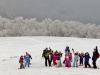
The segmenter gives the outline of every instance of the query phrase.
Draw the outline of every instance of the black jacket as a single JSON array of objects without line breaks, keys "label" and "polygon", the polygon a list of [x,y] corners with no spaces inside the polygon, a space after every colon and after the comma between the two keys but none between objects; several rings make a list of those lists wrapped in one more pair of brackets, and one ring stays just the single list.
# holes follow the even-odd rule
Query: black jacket
[{"label": "black jacket", "polygon": [[98,56],[98,51],[94,51],[96,52],[93,52],[92,60],[97,60]]}]

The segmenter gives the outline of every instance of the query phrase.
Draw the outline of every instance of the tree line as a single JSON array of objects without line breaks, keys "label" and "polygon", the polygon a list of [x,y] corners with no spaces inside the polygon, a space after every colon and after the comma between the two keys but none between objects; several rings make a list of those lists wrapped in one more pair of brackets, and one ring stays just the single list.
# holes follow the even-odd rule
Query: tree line
[{"label": "tree line", "polygon": [[93,24],[87,23],[89,24],[83,24],[77,21],[68,21],[66,20],[67,21],[53,20],[55,21],[51,20],[53,19],[47,18],[40,22],[36,20],[36,18],[27,19],[23,19],[23,17],[18,17],[12,20],[10,19],[4,18],[0,16],[0,37],[16,36],[53,36],[68,37],[73,37],[88,38],[98,38],[99,40],[100,36],[100,25]]}]

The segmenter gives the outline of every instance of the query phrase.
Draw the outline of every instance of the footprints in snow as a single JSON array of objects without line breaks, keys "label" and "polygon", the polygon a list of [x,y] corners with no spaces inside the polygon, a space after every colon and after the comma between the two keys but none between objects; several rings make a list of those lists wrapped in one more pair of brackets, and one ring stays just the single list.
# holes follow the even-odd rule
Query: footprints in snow
[{"label": "footprints in snow", "polygon": [[[18,56],[11,56],[10,58],[11,60],[15,58],[18,58]],[[9,59],[4,59],[1,61],[5,61]]]}]

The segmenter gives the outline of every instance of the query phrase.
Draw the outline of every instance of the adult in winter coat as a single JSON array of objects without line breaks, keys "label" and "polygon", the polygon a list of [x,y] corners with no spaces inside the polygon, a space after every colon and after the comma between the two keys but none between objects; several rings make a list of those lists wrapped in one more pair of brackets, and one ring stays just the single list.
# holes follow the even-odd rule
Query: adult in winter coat
[{"label": "adult in winter coat", "polygon": [[20,69],[24,69],[24,57],[22,56],[21,55],[19,60],[20,66],[19,70]]},{"label": "adult in winter coat", "polygon": [[96,63],[97,59],[99,56],[98,50],[96,45],[96,48],[94,48],[92,59],[93,63],[93,68],[96,69],[97,68]]},{"label": "adult in winter coat", "polygon": [[72,49],[74,56],[73,68],[74,67],[76,67],[74,66],[78,67],[78,61],[79,55],[77,51],[75,54],[74,49]]},{"label": "adult in winter coat", "polygon": [[47,47],[44,51],[43,49],[42,57],[46,58],[45,59],[45,65],[47,68],[47,61],[49,64],[49,66],[51,66],[51,62],[49,58],[49,54],[50,52]]},{"label": "adult in winter coat", "polygon": [[85,62],[85,67],[86,69],[88,65],[89,67],[90,69],[91,67],[89,63],[89,59],[91,58],[88,52],[86,52],[84,56]]}]

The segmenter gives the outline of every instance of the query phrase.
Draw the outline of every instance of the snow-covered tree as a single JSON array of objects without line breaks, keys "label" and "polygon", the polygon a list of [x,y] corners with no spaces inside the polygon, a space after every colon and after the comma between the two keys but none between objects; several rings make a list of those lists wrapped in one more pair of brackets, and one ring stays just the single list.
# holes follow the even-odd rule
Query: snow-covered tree
[{"label": "snow-covered tree", "polygon": [[1,38],[3,35],[3,37],[10,36],[55,36],[70,37],[74,37],[89,38],[99,38],[100,40],[100,25],[93,24],[87,23],[89,24],[83,24],[77,21],[66,21],[68,20],[64,21],[56,20],[52,21],[52,19],[48,18],[47,18],[40,22],[37,21],[36,18],[27,19],[23,19],[23,17],[18,17],[12,20],[4,18],[3,19],[0,15],[0,34]]}]

